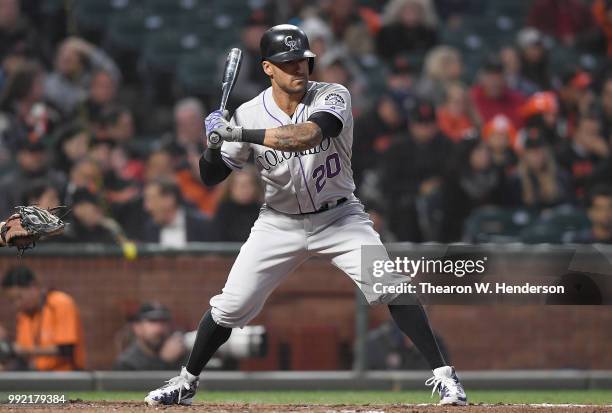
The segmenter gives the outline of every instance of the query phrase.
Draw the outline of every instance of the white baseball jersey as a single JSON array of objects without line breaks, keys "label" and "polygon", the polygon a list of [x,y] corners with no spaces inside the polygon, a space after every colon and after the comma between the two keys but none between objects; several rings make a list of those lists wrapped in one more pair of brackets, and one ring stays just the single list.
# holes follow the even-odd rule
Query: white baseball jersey
[{"label": "white baseball jersey", "polygon": [[277,106],[273,98],[271,86],[256,97],[240,106],[236,111],[231,122],[246,129],[268,129],[290,124],[306,122],[311,115],[317,112],[326,112],[335,116],[341,121],[343,126],[339,135],[333,138],[325,137],[317,147],[301,152],[285,152],[250,143],[223,142],[221,152],[223,160],[231,169],[241,169],[248,160],[251,154],[265,184],[265,204],[276,211],[291,214],[311,213],[331,202],[350,197],[355,189],[351,166],[351,155],[353,128],[350,93],[343,85],[318,82],[309,82],[305,96],[296,109],[294,115],[290,117]]}]

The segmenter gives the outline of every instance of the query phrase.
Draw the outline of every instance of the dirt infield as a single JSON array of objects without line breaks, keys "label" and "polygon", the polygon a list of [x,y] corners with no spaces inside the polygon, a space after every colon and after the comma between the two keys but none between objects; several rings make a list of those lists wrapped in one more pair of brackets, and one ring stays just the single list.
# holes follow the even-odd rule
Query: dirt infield
[{"label": "dirt infield", "polygon": [[108,402],[104,401],[88,402],[77,400],[63,404],[53,405],[0,405],[0,412],[20,412],[33,411],[39,413],[59,411],[72,411],[80,413],[119,412],[130,412],[137,413],[146,412],[150,413],[158,411],[179,412],[236,413],[266,413],[271,412],[286,413],[290,412],[303,413],[412,413],[471,413],[482,412],[491,413],[522,412],[553,413],[572,412],[589,413],[612,412],[612,406],[578,405],[472,405],[460,407],[448,406],[395,404],[389,405],[349,405],[273,404],[223,403],[196,403],[192,406],[177,406],[149,407],[139,402],[120,402],[116,401]]}]

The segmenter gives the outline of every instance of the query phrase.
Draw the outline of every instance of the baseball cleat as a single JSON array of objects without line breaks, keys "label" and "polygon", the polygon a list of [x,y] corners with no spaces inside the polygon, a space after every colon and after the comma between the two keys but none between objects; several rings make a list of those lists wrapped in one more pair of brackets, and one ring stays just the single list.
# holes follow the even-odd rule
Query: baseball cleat
[{"label": "baseball cleat", "polygon": [[424,383],[429,386],[433,386],[432,396],[437,389],[440,396],[440,405],[467,405],[467,396],[457,376],[453,367],[449,366],[445,366],[433,370],[433,376]]},{"label": "baseball cleat", "polygon": [[168,380],[166,384],[159,388],[150,392],[144,399],[147,404],[151,406],[164,405],[171,405],[175,404],[184,405],[191,405],[193,398],[195,395],[199,382],[198,377],[192,375],[183,367],[179,376],[174,377]]}]

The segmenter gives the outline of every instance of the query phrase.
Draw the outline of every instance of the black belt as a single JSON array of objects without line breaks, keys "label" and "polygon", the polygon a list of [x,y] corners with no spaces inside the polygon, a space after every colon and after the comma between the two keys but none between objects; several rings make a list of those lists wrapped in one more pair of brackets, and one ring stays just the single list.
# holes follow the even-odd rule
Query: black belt
[{"label": "black belt", "polygon": [[329,202],[323,205],[322,207],[315,211],[301,214],[302,215],[315,214],[329,210],[334,208],[344,203],[348,200],[346,197],[342,197],[344,198],[341,198],[336,201]]}]

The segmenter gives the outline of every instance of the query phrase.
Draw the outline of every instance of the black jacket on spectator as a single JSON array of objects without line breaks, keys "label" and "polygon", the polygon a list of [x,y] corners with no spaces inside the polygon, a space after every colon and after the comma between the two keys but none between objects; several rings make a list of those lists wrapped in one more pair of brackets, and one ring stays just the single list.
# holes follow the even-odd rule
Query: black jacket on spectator
[{"label": "black jacket on spectator", "polygon": [[163,360],[159,357],[145,353],[139,345],[135,341],[119,355],[112,368],[114,370],[132,371],[149,370],[177,370],[186,360],[179,360],[174,363],[170,363]]},{"label": "black jacket on spectator", "polygon": [[384,199],[389,202],[389,220],[390,226],[400,241],[406,241],[421,242],[425,240],[422,228],[423,210],[427,210],[431,213],[440,208],[441,197],[431,194],[421,199],[427,203],[426,208],[421,208],[421,213],[417,209],[417,200],[420,196],[421,184],[431,178],[443,179],[447,172],[449,161],[454,150],[452,142],[442,134],[438,134],[430,141],[426,143],[416,143],[411,137],[403,137],[404,140],[390,147],[383,157],[380,167],[380,184]]},{"label": "black jacket on spectator", "polygon": [[419,186],[424,180],[434,177],[442,177],[446,173],[450,158],[454,150],[452,142],[445,135],[439,134],[425,144],[417,143],[410,137],[400,137],[401,141],[391,146],[383,158],[381,163],[382,181],[382,189],[388,200],[399,200],[403,195],[414,196],[419,192]]},{"label": "black jacket on spectator", "polygon": [[575,196],[579,199],[584,199],[586,188],[595,170],[602,164],[606,162],[606,158],[602,158],[594,154],[582,151],[572,142],[564,142],[558,151],[557,158],[563,169],[569,172],[575,192]]},{"label": "black jacket on spectator", "polygon": [[72,220],[67,226],[65,232],[57,240],[57,242],[74,243],[93,243],[116,244],[117,242],[111,231],[104,227],[99,225],[89,229],[76,220]]},{"label": "black jacket on spectator", "polygon": [[238,242],[242,242],[246,241],[250,233],[252,226],[259,215],[260,207],[260,203],[253,203],[246,205],[241,205],[229,200],[221,203],[218,208],[213,221],[216,241]]},{"label": "black jacket on spectator", "polygon": [[424,52],[437,44],[438,38],[436,31],[428,27],[422,26],[411,28],[405,26],[400,23],[394,23],[382,28],[379,32],[376,38],[376,48],[379,56],[388,60],[403,52]]},{"label": "black jacket on spectator", "polygon": [[[214,234],[212,222],[200,212],[194,208],[184,207],[186,223],[186,230],[187,242],[201,242],[214,241]],[[144,242],[159,243],[160,241],[160,227],[150,218],[145,221],[143,232],[140,240]]]},{"label": "black jacket on spectator", "polygon": [[386,150],[386,146],[392,144],[397,137],[398,130],[392,128],[382,120],[375,107],[374,109],[357,118],[355,122],[351,164],[353,172],[355,183],[359,186],[364,171],[376,167],[374,160],[379,158]]}]

